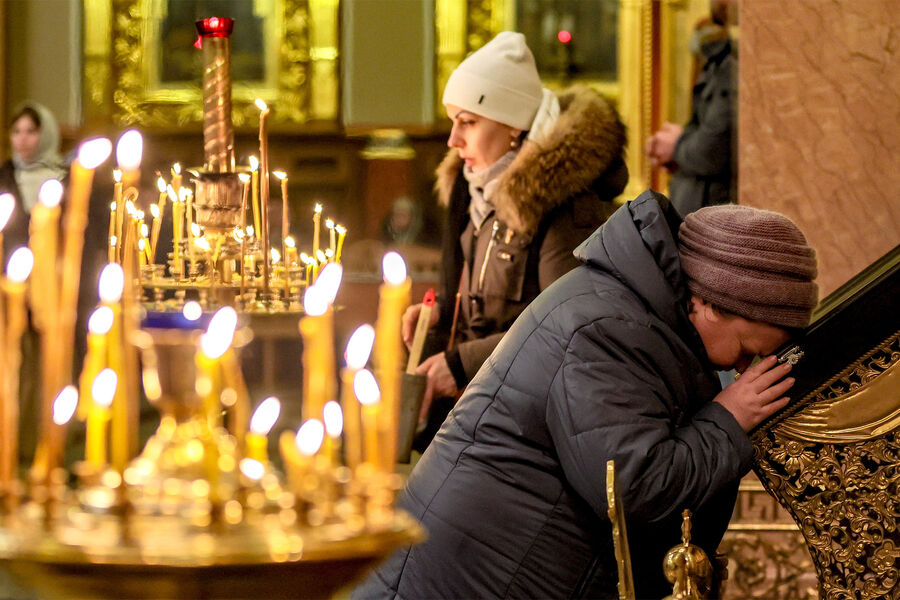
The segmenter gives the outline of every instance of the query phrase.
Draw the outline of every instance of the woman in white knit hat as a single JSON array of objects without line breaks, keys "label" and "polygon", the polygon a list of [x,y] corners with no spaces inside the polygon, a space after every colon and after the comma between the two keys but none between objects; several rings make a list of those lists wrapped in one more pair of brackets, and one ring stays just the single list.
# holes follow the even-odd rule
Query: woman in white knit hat
[{"label": "woman in white knit hat", "polygon": [[[428,351],[417,372],[428,377],[423,416],[428,424],[415,443],[422,450],[438,430],[455,399],[485,361],[517,316],[544,288],[578,264],[571,252],[615,210],[613,200],[624,189],[628,176],[624,161],[625,129],[614,109],[601,95],[583,86],[557,94],[543,88],[532,55],[521,33],[503,32],[464,60],[450,76],[442,100],[453,126],[448,141],[450,150],[437,170],[436,193],[448,212],[443,241],[442,289],[438,310],[433,312]],[[409,345],[422,305],[414,305],[403,316],[403,338]]]}]

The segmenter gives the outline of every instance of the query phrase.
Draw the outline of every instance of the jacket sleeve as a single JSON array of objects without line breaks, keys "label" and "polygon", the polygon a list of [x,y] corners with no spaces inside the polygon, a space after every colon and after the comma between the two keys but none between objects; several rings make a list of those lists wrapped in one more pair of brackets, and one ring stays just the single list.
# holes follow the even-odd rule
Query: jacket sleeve
[{"label": "jacket sleeve", "polygon": [[734,125],[734,109],[735,95],[728,85],[721,85],[711,90],[711,96],[707,99],[698,122],[687,126],[675,145],[673,157],[680,173],[690,176],[701,177],[720,175],[728,171],[732,161],[732,133]]},{"label": "jacket sleeve", "polygon": [[691,378],[671,349],[671,342],[647,325],[607,317],[579,330],[571,341],[548,401],[547,423],[567,481],[600,515],[606,510],[605,465],[608,459],[614,459],[624,506],[630,518],[638,518],[648,523],[660,522],[685,508],[697,509],[748,471],[752,454],[748,437],[724,407],[707,399],[687,398],[699,407],[692,416],[689,407],[677,405],[674,398],[692,389],[682,382]]}]

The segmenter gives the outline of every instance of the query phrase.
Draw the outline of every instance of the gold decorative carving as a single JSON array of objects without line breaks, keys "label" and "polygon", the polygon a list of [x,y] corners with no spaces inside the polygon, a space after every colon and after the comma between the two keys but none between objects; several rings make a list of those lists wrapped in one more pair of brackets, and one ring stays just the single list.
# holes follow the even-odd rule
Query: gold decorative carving
[{"label": "gold decorative carving", "polygon": [[[765,487],[789,512],[798,525],[809,549],[817,573],[820,597],[828,599],[900,597],[900,533],[896,527],[900,513],[900,433],[896,428],[895,408],[900,402],[900,384],[896,375],[900,354],[900,331],[798,403],[795,414],[753,433],[755,471]],[[780,569],[788,562],[782,556],[777,563]]]},{"label": "gold decorative carving", "polygon": [[[160,0],[98,0],[85,3],[85,115],[87,121],[110,120],[118,126],[134,125],[153,128],[169,128],[202,121],[201,96],[198,71],[196,84],[163,84],[158,79],[160,22],[167,4]],[[337,49],[338,0],[253,0],[253,12],[262,18],[266,65],[263,81],[234,81],[232,122],[237,126],[254,123],[259,116],[252,101],[261,97],[273,108],[272,121],[299,124],[312,120],[335,120],[338,114]],[[111,40],[106,46],[96,40]]]},{"label": "gold decorative carving", "polygon": [[618,573],[618,581],[617,585],[619,600],[634,600],[635,595],[631,557],[628,541],[625,517],[625,509],[621,502],[621,494],[619,490],[613,460],[608,460],[606,464],[606,492],[608,508],[607,513],[612,525],[612,534]]}]

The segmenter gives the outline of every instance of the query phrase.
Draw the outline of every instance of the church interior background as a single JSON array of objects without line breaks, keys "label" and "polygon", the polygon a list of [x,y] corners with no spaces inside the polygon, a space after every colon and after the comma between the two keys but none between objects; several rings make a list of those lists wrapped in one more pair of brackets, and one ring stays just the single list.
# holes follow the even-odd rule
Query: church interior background
[{"label": "church interior background", "polygon": [[[664,121],[683,123],[688,119],[695,66],[689,44],[696,23],[708,14],[707,0],[9,0],[0,2],[0,111],[6,123],[14,106],[28,98],[46,104],[60,120],[64,151],[73,151],[81,140],[101,134],[115,140],[125,129],[136,128],[144,135],[141,189],[155,195],[156,173],[169,174],[173,164],[203,164],[201,65],[193,21],[219,11],[234,18],[232,111],[238,164],[258,151],[259,97],[271,108],[268,145],[271,167],[287,172],[290,217],[298,240],[312,237],[316,204],[349,231],[343,257],[344,274],[333,336],[341,344],[360,323],[375,322],[382,253],[396,248],[409,265],[413,299],[438,284],[440,210],[432,195],[433,173],[445,152],[449,125],[440,103],[440,91],[456,64],[503,29],[524,32],[546,85],[555,90],[577,83],[593,86],[614,100],[627,127],[629,183],[621,202],[649,187],[665,191],[666,174],[653,170],[643,154],[644,141]],[[900,66],[895,3],[890,0],[781,1],[742,0],[733,31],[739,45],[739,203],[784,212],[801,226],[818,252],[822,298],[838,290],[900,243],[900,168]],[[755,472],[745,478],[723,549],[730,558],[727,598],[813,598],[819,595],[813,559],[795,520],[769,493]],[[300,424],[299,339],[295,315],[253,331],[256,337],[241,354],[253,398],[276,393],[286,405],[278,427],[295,428]],[[98,169],[94,187],[112,189],[111,167]],[[273,223],[281,221],[281,203],[274,203]],[[0,154],[8,156],[9,140],[3,135]],[[400,232],[392,219],[405,209]]]}]

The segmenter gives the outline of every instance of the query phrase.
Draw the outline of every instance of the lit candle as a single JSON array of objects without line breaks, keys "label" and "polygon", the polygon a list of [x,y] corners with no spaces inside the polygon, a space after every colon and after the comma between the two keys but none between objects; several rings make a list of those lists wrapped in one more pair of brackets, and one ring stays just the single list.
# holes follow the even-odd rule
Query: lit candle
[{"label": "lit candle", "polygon": [[288,476],[296,495],[301,495],[303,491],[303,480],[312,463],[312,459],[319,450],[324,439],[325,429],[321,421],[317,419],[308,419],[302,423],[295,436],[288,431],[284,431],[279,439],[279,447]]},{"label": "lit candle", "polygon": [[0,392],[1,411],[0,416],[0,448],[2,452],[0,459],[0,482],[5,490],[9,490],[16,475],[18,460],[18,393],[19,373],[21,362],[21,338],[27,325],[27,315],[25,305],[25,282],[31,272],[33,265],[33,256],[31,250],[23,247],[18,249],[11,254],[3,287],[6,295],[6,335],[4,352],[6,361],[5,389]]},{"label": "lit candle", "polygon": [[138,186],[140,181],[140,167],[142,159],[143,141],[142,136],[139,131],[132,129],[123,133],[118,140],[116,147],[116,152],[117,166],[122,172],[122,180],[124,189]]},{"label": "lit candle", "polygon": [[116,243],[117,239],[116,230],[116,219],[117,203],[114,201],[110,203],[110,216],[108,240],[108,253],[107,262],[113,262],[116,260]]},{"label": "lit candle", "polygon": [[248,202],[248,195],[250,175],[241,172],[238,176],[242,186],[242,197],[240,217],[240,233],[239,237],[240,245],[240,302],[244,301],[246,290],[246,245],[245,241],[246,235],[246,214]]},{"label": "lit candle", "polygon": [[385,464],[388,468],[392,468],[397,448],[397,426],[399,415],[401,372],[403,368],[403,346],[400,334],[402,314],[410,303],[410,295],[411,283],[406,274],[406,266],[401,256],[395,252],[388,252],[383,259],[384,282],[379,288],[379,304],[375,329],[374,366],[381,390],[383,407],[379,416],[380,434],[382,435]]},{"label": "lit candle", "polygon": [[268,462],[267,445],[267,436],[280,415],[281,405],[277,397],[271,396],[262,401],[255,411],[250,421],[250,430],[245,439],[245,453],[247,457],[258,461],[264,464]]},{"label": "lit candle", "polygon": [[65,427],[75,412],[78,402],[78,389],[71,385],[66,385],[57,395],[52,404],[52,427],[56,434],[50,437],[46,445],[47,473],[48,477],[55,470],[62,465],[65,433]]},{"label": "lit candle", "polygon": [[343,429],[343,414],[339,403],[333,400],[326,403],[323,409],[323,415],[326,434],[324,453],[329,465],[340,461],[340,442]]},{"label": "lit candle", "polygon": [[[122,267],[117,263],[108,263],[100,273],[98,288],[101,304],[112,312],[112,322],[106,336],[108,364],[115,372],[121,374],[125,373],[126,356],[123,342],[124,334],[124,326],[121,302],[124,290],[125,276]],[[116,385],[111,408],[111,450],[110,454],[114,468],[119,472],[123,472],[129,458],[129,417],[128,396],[123,385]]]},{"label": "lit candle", "polygon": [[183,261],[181,257],[181,244],[183,237],[184,218],[183,213],[183,205],[178,195],[173,186],[169,187],[169,195],[172,202],[173,224],[173,277],[180,280],[183,276],[184,268]]},{"label": "lit candle", "polygon": [[91,398],[90,387],[97,375],[108,364],[107,345],[107,337],[112,327],[115,315],[109,306],[100,306],[91,315],[88,322],[88,333],[86,337],[87,349],[81,374],[79,378],[79,386],[81,402],[79,404],[79,419],[84,420],[89,412],[87,404]]},{"label": "lit candle", "polygon": [[156,204],[151,204],[150,209],[151,215],[153,216],[151,240],[151,262],[156,264],[157,249],[161,226],[168,194],[167,189],[168,187],[162,177],[158,177],[157,183],[159,194],[158,200]]},{"label": "lit candle", "polygon": [[302,398],[304,418],[321,418],[324,404],[335,397],[335,369],[333,349],[333,313],[331,306],[339,287],[342,274],[340,267],[335,265],[322,282],[322,285],[315,285],[308,287],[304,296],[304,309],[306,314],[299,322],[299,329],[303,339],[303,394]]},{"label": "lit candle", "polygon": [[319,268],[327,264],[327,256],[323,250],[319,249],[315,254],[315,262],[313,266],[313,282],[317,281],[318,278]]},{"label": "lit candle", "polygon": [[369,370],[361,369],[355,375],[353,379],[353,388],[357,399],[362,408],[362,415],[363,435],[365,442],[365,462],[372,464],[377,470],[387,470],[384,466],[384,461],[379,442],[379,416],[380,394],[379,388],[374,376]]},{"label": "lit candle", "polygon": [[337,230],[338,236],[337,247],[335,253],[335,262],[340,263],[342,250],[343,245],[347,230],[343,225],[336,225],[335,229]]},{"label": "lit candle", "polygon": [[172,177],[172,181],[171,185],[175,192],[176,196],[180,193],[180,189],[182,185],[182,171],[180,163],[176,162],[173,166],[171,170]]},{"label": "lit candle", "polygon": [[261,232],[259,198],[259,160],[254,156],[250,156],[248,160],[251,171],[251,201],[254,226],[254,232]]},{"label": "lit candle", "polygon": [[357,328],[351,336],[347,344],[345,355],[346,366],[341,370],[341,406],[343,411],[344,447],[346,462],[351,469],[355,469],[362,461],[362,450],[360,405],[354,393],[353,385],[356,372],[365,367],[370,355],[375,335],[374,329],[371,325],[365,324]]},{"label": "lit candle", "polygon": [[9,220],[15,207],[15,197],[9,193],[0,194],[0,264],[3,264],[4,260],[3,247],[3,231]]},{"label": "lit candle", "polygon": [[311,279],[311,273],[315,260],[311,257],[305,253],[300,253],[300,259],[305,266],[305,283],[307,287],[310,285]]},{"label": "lit candle", "polygon": [[336,241],[335,222],[329,218],[325,220],[325,225],[329,232],[329,249],[334,257],[336,251]]},{"label": "lit candle", "polygon": [[296,244],[292,236],[288,236],[285,240],[285,264],[286,268],[291,268],[297,266],[297,253]]},{"label": "lit candle", "polygon": [[317,255],[320,247],[320,232],[321,214],[323,209],[322,204],[316,203],[314,207],[313,224],[313,256]]},{"label": "lit candle", "polygon": [[210,321],[206,332],[200,338],[200,350],[197,354],[196,361],[201,378],[207,380],[202,384],[198,382],[198,391],[203,390],[205,414],[210,427],[214,429],[219,427],[219,383],[220,359],[231,346],[237,322],[237,315],[233,308],[227,306],[218,310]]},{"label": "lit candle", "polygon": [[270,246],[268,205],[269,201],[269,164],[267,130],[267,119],[269,112],[267,105],[260,98],[254,102],[260,110],[259,132],[260,152],[260,204],[261,218],[260,225],[261,247],[263,251],[263,298],[268,299],[270,280],[269,257],[267,250]]},{"label": "lit candle", "polygon": [[[288,255],[287,248],[287,240],[290,234],[289,229],[289,214],[288,191],[288,180],[286,172],[282,171],[274,171],[273,175],[280,180],[282,199],[282,252],[286,260]],[[288,266],[286,261],[286,267]]]},{"label": "lit candle", "polygon": [[87,417],[85,459],[94,472],[100,471],[105,465],[107,461],[107,441],[106,437],[107,423],[110,417],[109,410],[115,395],[118,379],[114,370],[105,367],[92,381],[90,391],[91,395],[89,400],[83,400],[90,403]]},{"label": "lit candle", "polygon": [[195,270],[195,265],[194,238],[198,235],[195,231],[195,227],[193,211],[193,194],[189,188],[182,188],[182,196],[185,202],[186,218],[188,237],[188,256],[190,264],[190,270],[189,275],[193,277]]}]

